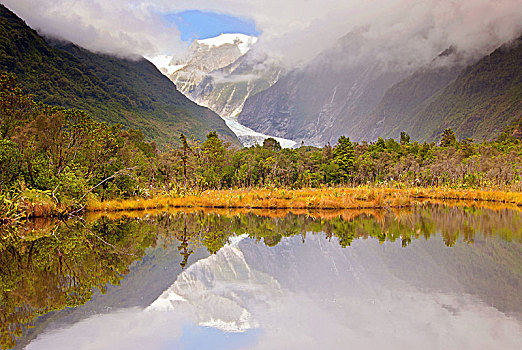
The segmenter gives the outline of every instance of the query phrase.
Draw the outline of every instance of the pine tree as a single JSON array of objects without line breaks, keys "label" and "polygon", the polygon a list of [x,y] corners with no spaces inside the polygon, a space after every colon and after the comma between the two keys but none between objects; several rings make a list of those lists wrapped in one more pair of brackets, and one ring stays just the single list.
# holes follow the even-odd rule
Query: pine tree
[{"label": "pine tree", "polygon": [[444,130],[441,136],[440,146],[443,147],[454,146],[457,142],[455,135],[452,129],[450,128],[448,128]]},{"label": "pine tree", "polygon": [[348,137],[342,136],[338,139],[338,141],[333,151],[333,159],[335,164],[338,165],[340,174],[340,181],[347,181],[352,176],[354,169],[354,163],[355,155],[354,146]]},{"label": "pine tree", "polygon": [[406,144],[410,143],[410,135],[407,133],[403,131],[400,135],[400,143],[402,144]]}]

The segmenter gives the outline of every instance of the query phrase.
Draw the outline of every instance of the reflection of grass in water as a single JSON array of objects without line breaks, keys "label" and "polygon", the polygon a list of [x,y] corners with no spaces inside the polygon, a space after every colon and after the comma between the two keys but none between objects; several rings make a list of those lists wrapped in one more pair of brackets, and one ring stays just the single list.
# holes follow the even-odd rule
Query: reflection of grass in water
[{"label": "reflection of grass in water", "polygon": [[[141,217],[159,215],[165,213],[176,215],[184,213],[191,214],[201,213],[227,216],[229,217],[250,214],[270,218],[283,218],[290,214],[307,216],[312,218],[327,219],[336,218],[340,216],[346,220],[350,220],[362,214],[366,214],[378,218],[388,210],[382,209],[345,209],[341,210],[301,209],[261,209],[239,208],[211,208],[191,207],[187,208],[171,207],[164,209],[128,210],[112,211],[102,211],[86,212],[84,218],[88,221],[92,221],[104,217],[112,219],[118,219],[124,217]],[[397,214],[408,210],[404,208],[400,210],[396,210]]]},{"label": "reflection of grass in water", "polygon": [[[302,236],[304,240],[307,234],[324,233],[327,239],[335,238],[343,248],[358,239],[376,238],[381,242],[399,242],[405,247],[418,238],[428,239],[440,233],[446,245],[461,248],[457,241],[476,242],[481,257],[501,262],[506,270],[521,275],[520,256],[513,253],[513,247],[519,249],[522,242],[522,217],[519,212],[500,208],[491,209],[485,206],[463,207],[459,205],[431,205],[389,210],[366,209],[360,210],[308,210],[296,209],[278,210],[256,209],[170,209],[166,212],[157,211],[90,213],[84,224],[78,221],[59,222],[44,220],[31,222],[30,225],[2,237],[0,241],[0,311],[2,319],[2,348],[14,340],[13,336],[19,333],[22,325],[29,323],[36,316],[57,309],[81,304],[91,297],[93,288],[103,288],[108,282],[117,283],[128,271],[128,266],[134,261],[141,258],[147,247],[177,240],[185,263],[197,246],[205,246],[210,253],[215,253],[228,243],[231,236],[245,234],[270,246],[276,245],[285,237]],[[486,238],[491,243],[490,236],[497,236],[506,241],[515,241],[505,253],[498,249],[490,251],[481,245]],[[512,283],[498,276],[499,283]],[[473,257],[473,261],[479,264],[480,258]],[[462,265],[467,264],[463,252]],[[479,289],[481,281],[474,281]]]},{"label": "reflection of grass in water", "polygon": [[[381,209],[321,210],[281,209],[276,210],[262,209],[226,208],[213,209],[209,208],[170,208],[166,210],[103,212],[92,212],[87,214],[86,219],[90,221],[103,217],[114,219],[125,217],[153,218],[155,216],[163,216],[176,217],[187,214],[198,217],[219,218],[213,225],[215,229],[222,230],[222,226],[230,227],[229,235],[256,232],[253,237],[260,238],[268,237],[272,233],[281,236],[287,235],[285,228],[288,223],[298,222],[299,233],[312,232],[325,232],[333,236],[344,237],[348,235],[354,238],[376,237],[382,240],[402,240],[406,246],[413,239],[421,237],[427,238],[440,231],[446,244],[450,247],[459,239],[469,242],[473,242],[477,233],[482,237],[497,236],[506,240],[522,240],[522,218],[518,211],[503,208],[499,205],[492,206],[491,203],[477,203],[471,207],[462,206],[462,202],[447,205],[431,204],[407,208]],[[249,226],[255,222],[264,222],[265,230],[254,230]],[[210,219],[203,220],[208,223]]]},{"label": "reflection of grass in water", "polygon": [[169,196],[160,196],[148,199],[118,200],[102,202],[90,201],[87,206],[87,211],[145,210],[163,208],[239,208],[262,209],[369,209],[410,207],[416,204],[428,201],[466,201],[466,206],[476,202],[487,203],[494,206],[499,204],[505,207],[515,208],[522,205],[522,193],[497,191],[463,190],[440,188],[422,188],[404,189],[390,188],[359,187],[355,188],[340,188],[289,190],[250,189],[211,191],[207,191],[198,196],[173,197]]}]

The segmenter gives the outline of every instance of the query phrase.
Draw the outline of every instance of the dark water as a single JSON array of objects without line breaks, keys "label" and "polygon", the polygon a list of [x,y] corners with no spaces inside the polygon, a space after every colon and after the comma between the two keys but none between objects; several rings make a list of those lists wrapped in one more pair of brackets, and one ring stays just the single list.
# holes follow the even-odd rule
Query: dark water
[{"label": "dark water", "polygon": [[4,232],[1,243],[0,296],[1,345],[5,348],[58,349],[420,349],[522,349],[522,214],[514,210],[433,206],[406,211],[355,211],[306,213],[264,212],[251,213],[233,212],[158,213],[137,218],[124,217],[112,218],[101,217],[63,222],[35,222],[14,232]]}]

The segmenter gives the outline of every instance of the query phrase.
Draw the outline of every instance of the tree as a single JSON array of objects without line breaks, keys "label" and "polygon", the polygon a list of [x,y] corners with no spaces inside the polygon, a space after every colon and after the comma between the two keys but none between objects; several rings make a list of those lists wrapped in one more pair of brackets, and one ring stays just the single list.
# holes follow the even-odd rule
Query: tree
[{"label": "tree", "polygon": [[406,144],[410,143],[410,135],[407,133],[403,131],[400,135],[400,143],[402,144]]},{"label": "tree", "polygon": [[350,139],[342,135],[338,140],[338,141],[333,151],[333,160],[335,164],[339,167],[340,175],[340,180],[344,181],[348,180],[351,176],[354,170],[354,161],[355,157],[354,146],[351,142]]},{"label": "tree", "polygon": [[16,144],[10,140],[0,139],[0,192],[5,190],[9,188],[12,182],[20,175],[21,171],[21,155]]},{"label": "tree", "polygon": [[181,158],[182,162],[183,174],[184,188],[186,194],[187,192],[187,166],[188,154],[190,150],[190,147],[184,134],[182,132],[179,137],[182,144],[181,149]]},{"label": "tree", "polygon": [[36,106],[31,95],[24,95],[20,86],[17,82],[17,77],[13,74],[2,74],[0,77],[0,137],[9,139],[15,127],[22,124],[25,120],[29,119]]},{"label": "tree", "polygon": [[441,136],[440,146],[443,147],[447,147],[456,145],[457,141],[454,133],[452,129],[450,128],[448,128],[444,130]]},{"label": "tree", "polygon": [[379,137],[377,141],[374,145],[374,149],[379,152],[384,151],[387,149],[385,140],[381,137]]},{"label": "tree", "polygon": [[216,188],[220,187],[224,169],[227,162],[226,151],[224,143],[218,136],[216,131],[212,131],[207,135],[207,139],[201,144],[202,159],[201,168],[203,177],[206,181],[206,185],[212,188]]},{"label": "tree", "polygon": [[268,138],[263,141],[263,148],[266,149],[274,151],[280,151],[282,148],[280,144],[276,139],[272,138]]},{"label": "tree", "polygon": [[332,159],[333,155],[333,149],[328,141],[328,144],[324,146],[323,150],[323,154],[322,155],[324,160],[328,160],[328,161]]}]

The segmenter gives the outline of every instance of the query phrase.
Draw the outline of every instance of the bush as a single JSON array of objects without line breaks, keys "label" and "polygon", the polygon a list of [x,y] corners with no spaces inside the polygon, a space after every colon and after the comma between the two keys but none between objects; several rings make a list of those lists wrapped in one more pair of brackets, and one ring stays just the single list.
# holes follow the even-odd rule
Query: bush
[{"label": "bush", "polygon": [[11,188],[20,175],[21,167],[21,155],[16,144],[10,140],[0,139],[0,192]]}]

